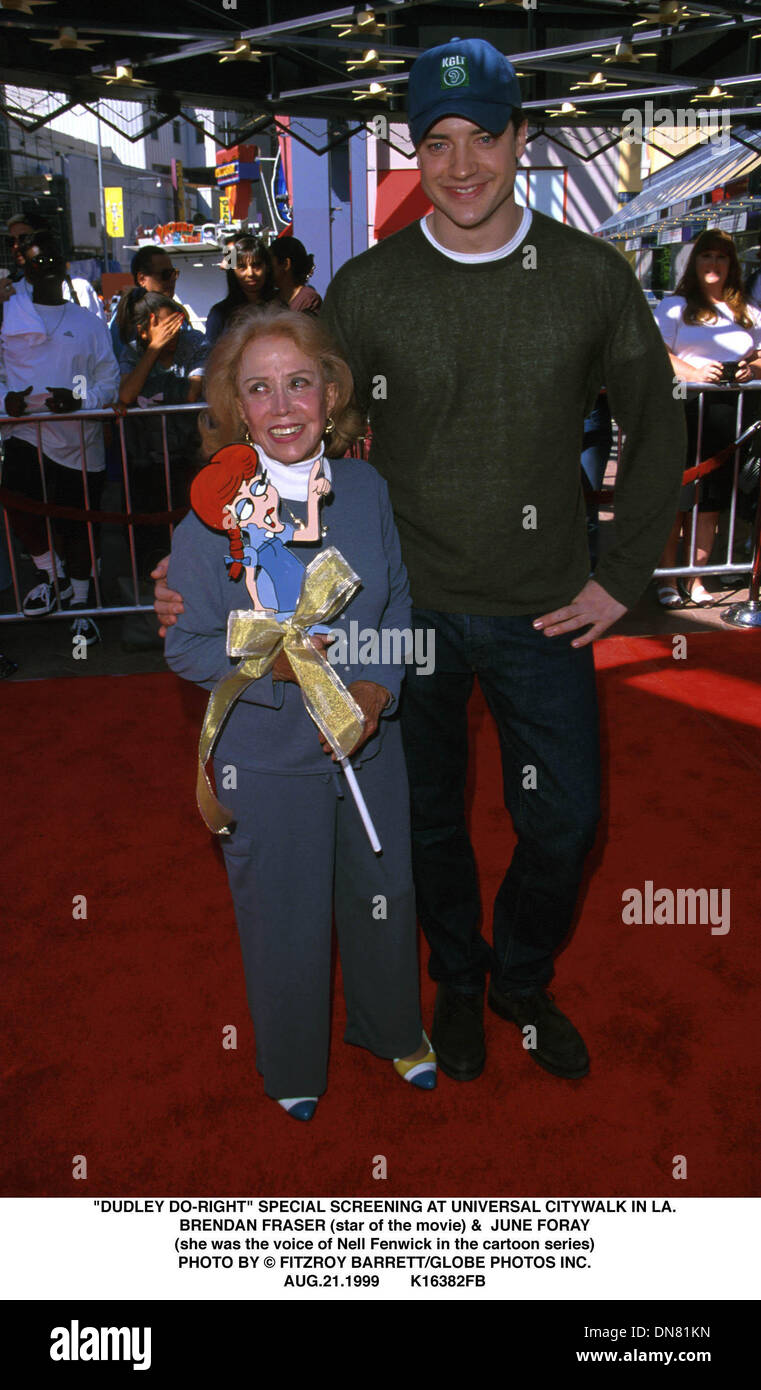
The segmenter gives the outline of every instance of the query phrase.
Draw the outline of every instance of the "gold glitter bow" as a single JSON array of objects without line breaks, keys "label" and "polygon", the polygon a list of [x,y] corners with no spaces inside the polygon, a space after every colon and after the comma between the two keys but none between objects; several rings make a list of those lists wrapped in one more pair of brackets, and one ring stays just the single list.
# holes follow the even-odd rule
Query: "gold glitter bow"
[{"label": "gold glitter bow", "polygon": [[318,728],[339,756],[346,756],[359,740],[365,724],[362,711],[334,670],[312,644],[306,628],[332,620],[356,592],[361,581],[338,550],[330,546],[318,554],[306,568],[300,597],[293,617],[282,623],[265,611],[237,610],[228,615],[227,654],[244,658],[236,669],[222,679],[211,693],[200,738],[196,795],[198,807],[208,828],[217,834],[228,834],[236,816],[219,802],[213,791],[205,766],[225,721],[235,703],[247,686],[270,670],[281,649],[286,653],[302,692],[306,708]]}]

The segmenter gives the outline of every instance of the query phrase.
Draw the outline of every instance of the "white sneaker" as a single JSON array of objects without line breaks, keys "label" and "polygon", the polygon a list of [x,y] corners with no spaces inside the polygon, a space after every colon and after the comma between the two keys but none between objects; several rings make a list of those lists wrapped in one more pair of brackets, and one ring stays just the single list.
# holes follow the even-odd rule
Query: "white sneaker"
[{"label": "white sneaker", "polygon": [[43,616],[58,609],[61,603],[66,603],[73,595],[73,588],[68,578],[64,576],[58,578],[60,602],[51,579],[47,579],[32,588],[23,599],[22,608],[25,616]]}]

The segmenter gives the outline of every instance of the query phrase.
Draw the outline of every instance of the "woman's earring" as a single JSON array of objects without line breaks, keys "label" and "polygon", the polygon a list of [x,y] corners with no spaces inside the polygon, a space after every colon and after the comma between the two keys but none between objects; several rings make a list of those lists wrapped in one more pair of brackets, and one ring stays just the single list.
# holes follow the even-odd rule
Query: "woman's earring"
[{"label": "woman's earring", "polygon": [[254,448],[255,446],[253,439],[251,438],[250,431],[247,425],[244,438],[246,443],[249,447]]},{"label": "woman's earring", "polygon": [[328,435],[332,434],[335,430],[336,426],[332,416],[328,416],[326,422],[324,430],[324,434]]}]

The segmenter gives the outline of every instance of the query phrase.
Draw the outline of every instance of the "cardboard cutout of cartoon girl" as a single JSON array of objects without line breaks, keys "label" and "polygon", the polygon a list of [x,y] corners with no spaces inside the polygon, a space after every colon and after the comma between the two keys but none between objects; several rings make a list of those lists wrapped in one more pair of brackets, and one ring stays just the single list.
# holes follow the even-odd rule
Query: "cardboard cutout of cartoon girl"
[{"label": "cardboard cutout of cartoon girl", "polygon": [[231,580],[238,580],[244,573],[246,587],[256,611],[273,613],[280,621],[291,617],[297,605],[305,573],[304,565],[289,548],[289,543],[316,543],[321,536],[319,514],[320,500],[331,490],[327,478],[317,477],[323,462],[318,457],[309,474],[306,523],[282,522],[279,517],[279,494],[262,469],[257,451],[249,445],[233,444],[218,451],[192,482],[190,497],[193,510],[210,527],[228,533],[230,554],[225,559]]},{"label": "cardboard cutout of cartoon girl", "polygon": [[[308,478],[306,523],[282,523],[278,515],[279,494],[262,469],[257,451],[249,445],[233,444],[218,451],[191,483],[191,504],[198,517],[215,530],[228,532],[230,555],[224,558],[233,581],[245,574],[246,586],[256,612],[272,612],[278,622],[293,617],[301,592],[306,568],[288,548],[288,542],[314,543],[320,540],[319,501],[331,490],[329,480],[318,476],[323,459],[315,460]],[[380,853],[382,847],[347,754],[337,758],[345,774],[374,853]],[[332,628],[317,623],[306,631],[332,635]],[[363,723],[362,711],[355,706],[360,728]]]}]

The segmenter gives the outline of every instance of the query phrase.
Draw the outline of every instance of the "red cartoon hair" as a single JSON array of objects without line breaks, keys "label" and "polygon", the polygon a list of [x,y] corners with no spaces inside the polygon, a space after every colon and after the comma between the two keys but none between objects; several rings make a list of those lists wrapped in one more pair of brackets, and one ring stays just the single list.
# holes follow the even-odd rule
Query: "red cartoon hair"
[{"label": "red cartoon hair", "polygon": [[243,482],[253,480],[260,468],[260,461],[256,449],[246,444],[236,443],[224,447],[214,454],[209,463],[193,479],[190,491],[191,506],[200,519],[215,530],[226,531],[229,537],[229,550],[233,562],[229,569],[229,577],[237,581],[243,573],[242,559],[244,554],[239,526],[229,529],[224,524],[226,505],[232,502]]}]

